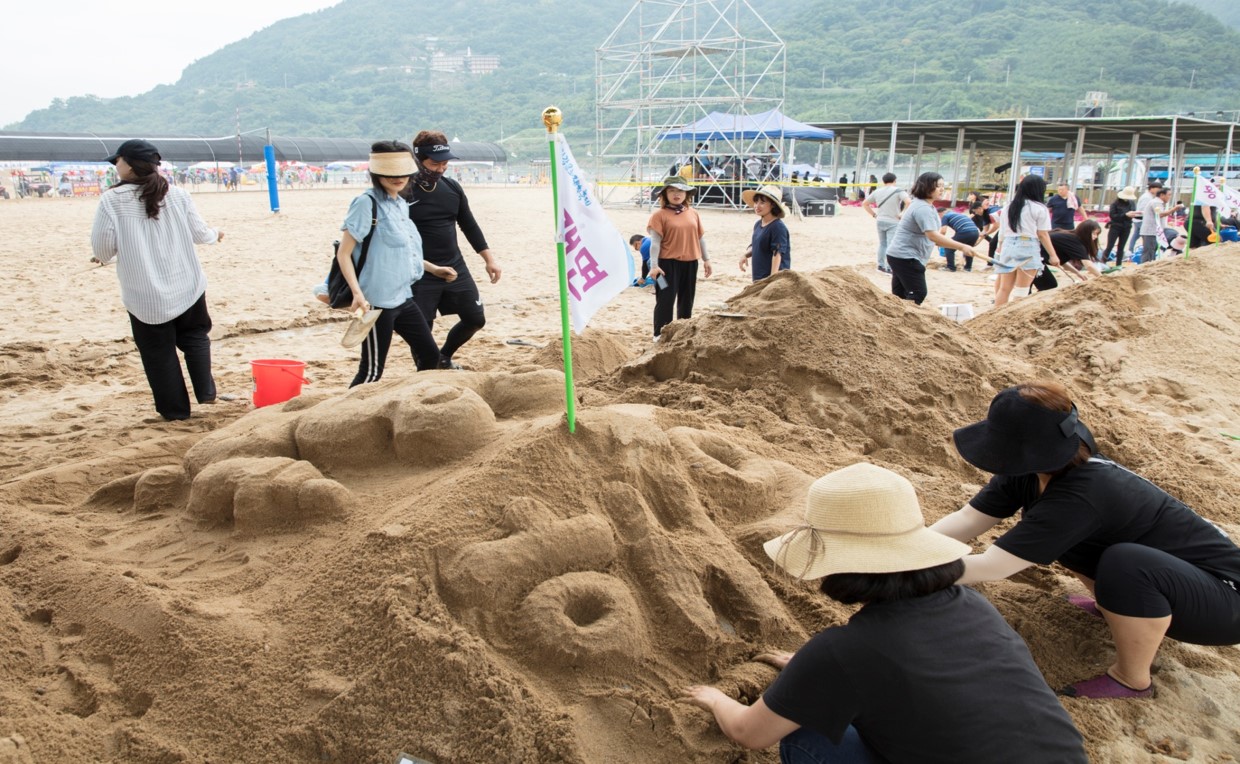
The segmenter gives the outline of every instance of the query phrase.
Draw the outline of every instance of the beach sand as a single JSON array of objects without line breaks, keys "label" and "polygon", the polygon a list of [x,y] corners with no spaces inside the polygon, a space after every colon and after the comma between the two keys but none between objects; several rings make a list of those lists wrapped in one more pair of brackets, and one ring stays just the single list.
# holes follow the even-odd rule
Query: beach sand
[{"label": "beach sand", "polygon": [[[796,521],[813,478],[861,459],[894,469],[914,482],[931,521],[961,506],[986,479],[953,452],[950,430],[980,418],[997,389],[1036,375],[1065,381],[1105,452],[1161,485],[1240,539],[1237,444],[1219,433],[1240,434],[1240,244],[991,307],[986,275],[929,269],[930,299],[920,308],[889,296],[889,277],[875,271],[873,222],[855,207],[834,218],[791,220],[794,271],[754,285],[736,266],[755,218],[739,212],[703,212],[716,274],[698,285],[696,318],[673,324],[651,345],[652,290],[628,288],[574,342],[579,417],[576,435],[565,431],[550,193],[544,188],[475,188],[469,198],[505,273],[497,285],[481,285],[489,324],[456,357],[467,369],[416,374],[404,343],[394,342],[383,382],[346,392],[358,355],[338,346],[344,319],[311,298],[353,190],[287,191],[275,216],[260,193],[197,193],[199,211],[228,237],[199,251],[208,275],[216,383],[237,400],[198,407],[186,423],[158,419],[134,348],[113,268],[89,266],[92,199],[0,201],[0,228],[8,232],[0,270],[15,297],[4,306],[0,369],[0,762],[393,762],[400,750],[433,762],[777,762],[776,751],[741,754],[702,711],[674,700],[683,685],[708,681],[741,698],[756,699],[774,673],[751,658],[766,649],[790,649],[852,612],[773,572],[759,544]],[[1159,655],[1155,701],[1064,701],[1098,762],[1230,761],[1240,746],[1239,650],[1166,643]],[[1019,631],[1054,688],[1101,672],[1114,656],[1105,626],[1064,601],[1080,585],[1054,565],[980,588]],[[254,411],[250,359],[301,359],[310,380],[299,399]],[[647,213],[635,206],[609,212],[624,235],[643,230]],[[960,325],[939,315],[940,303],[971,303],[979,317]],[[482,281],[481,260],[465,255]]]}]

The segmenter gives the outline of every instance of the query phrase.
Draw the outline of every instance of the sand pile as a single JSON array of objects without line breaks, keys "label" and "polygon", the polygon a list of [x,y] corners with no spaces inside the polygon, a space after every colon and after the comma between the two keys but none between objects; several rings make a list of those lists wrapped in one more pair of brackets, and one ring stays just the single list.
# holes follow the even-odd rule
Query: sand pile
[{"label": "sand pile", "polygon": [[[403,357],[383,382],[339,394],[352,370],[336,347],[337,326],[316,326],[301,304],[229,329],[220,354],[254,358],[248,336],[275,328],[338,353],[310,358],[315,381],[300,398],[213,427],[228,416],[214,411],[184,427],[118,426],[88,410],[64,421],[63,459],[33,472],[17,466],[35,452],[8,447],[0,500],[0,762],[391,762],[400,750],[434,762],[775,762],[775,751],[741,754],[699,710],[673,701],[679,687],[704,680],[744,698],[755,699],[774,674],[751,657],[766,649],[795,649],[812,632],[848,618],[849,610],[775,574],[759,546],[799,515],[808,482],[828,470],[867,458],[911,478],[931,519],[958,508],[983,479],[950,448],[950,430],[979,417],[996,390],[1040,370],[1066,378],[1104,445],[1238,535],[1235,451],[1217,435],[1238,404],[1234,253],[1225,251],[1040,295],[961,325],[886,295],[853,268],[784,274],[741,290],[721,312],[670,325],[657,345],[636,356],[649,312],[649,295],[630,289],[602,328],[575,341],[581,408],[575,436],[563,426],[563,381],[554,352],[476,341],[490,371],[412,373]],[[1160,653],[1159,697],[1154,703],[1066,701],[1097,762],[1222,761],[1240,747],[1236,648],[1199,648],[1168,642]],[[1077,585],[1058,568],[1042,568],[983,589],[1026,640],[1052,687],[1095,674],[1112,660],[1105,627],[1061,598]],[[48,389],[65,364],[36,365],[68,344],[9,347],[10,408]],[[131,356],[102,354],[85,360],[131,378],[142,373]],[[92,381],[68,375],[64,406],[78,406]],[[90,448],[73,426],[109,431],[108,449]],[[25,362],[49,379],[29,381],[17,373]],[[507,337],[522,323],[496,310]],[[107,337],[81,352],[101,353]]]}]

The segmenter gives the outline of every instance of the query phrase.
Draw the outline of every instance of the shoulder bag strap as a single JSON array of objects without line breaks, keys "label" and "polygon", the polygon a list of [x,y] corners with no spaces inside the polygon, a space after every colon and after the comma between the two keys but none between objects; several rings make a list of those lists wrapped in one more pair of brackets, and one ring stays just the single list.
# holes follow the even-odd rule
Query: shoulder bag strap
[{"label": "shoulder bag strap", "polygon": [[358,276],[365,265],[369,246],[375,230],[377,226],[377,202],[372,194],[371,198],[372,208],[372,224],[367,234],[362,241],[362,250],[355,268],[355,272]]}]

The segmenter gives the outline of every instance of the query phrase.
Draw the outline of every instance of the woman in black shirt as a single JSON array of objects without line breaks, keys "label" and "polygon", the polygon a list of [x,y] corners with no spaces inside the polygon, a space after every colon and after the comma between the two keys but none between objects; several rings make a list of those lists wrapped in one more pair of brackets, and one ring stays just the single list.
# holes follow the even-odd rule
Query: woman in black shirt
[{"label": "woman in black shirt", "polygon": [[1107,255],[1114,252],[1116,267],[1122,266],[1125,249],[1136,213],[1134,203],[1136,196],[1134,187],[1128,186],[1123,189],[1109,208],[1108,236],[1105,249],[1102,253],[1101,261],[1105,262]]},{"label": "woman in black shirt", "polygon": [[452,359],[454,353],[485,325],[482,298],[457,244],[457,226],[483,260],[491,283],[499,282],[501,271],[470,209],[465,193],[458,182],[443,176],[449,161],[456,158],[452,153],[446,137],[442,132],[423,131],[414,136],[413,147],[419,170],[403,194],[410,205],[410,215],[421,235],[425,261],[453,268],[458,276],[450,283],[429,273],[413,285],[413,298],[432,328],[436,315],[458,314],[459,322],[449,331],[441,349],[440,368],[460,368]]},{"label": "woman in black shirt", "polygon": [[1021,519],[982,554],[968,555],[960,584],[1004,579],[1031,565],[1059,562],[1079,577],[1095,597],[1073,603],[1105,619],[1115,640],[1116,660],[1105,673],[1060,690],[1070,696],[1104,698],[1143,697],[1153,694],[1150,666],[1165,635],[1190,644],[1231,645],[1240,641],[1240,549],[1220,529],[1147,480],[1100,455],[1091,433],[1081,422],[1064,386],[1054,382],[1029,382],[1002,391],[992,401],[986,420],[954,432],[957,449],[969,463],[996,476],[966,505],[931,528],[960,541],[969,541],[1020,510]]}]

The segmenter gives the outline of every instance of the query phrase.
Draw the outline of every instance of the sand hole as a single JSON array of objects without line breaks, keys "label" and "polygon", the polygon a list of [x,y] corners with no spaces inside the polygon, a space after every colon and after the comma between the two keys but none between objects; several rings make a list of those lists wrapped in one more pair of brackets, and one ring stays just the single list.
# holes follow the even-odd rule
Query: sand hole
[{"label": "sand hole", "polygon": [[591,591],[580,592],[578,597],[566,602],[564,613],[577,627],[586,627],[602,619],[609,611],[609,606],[599,592]]},{"label": "sand hole", "polygon": [[52,625],[54,613],[51,609],[42,608],[32,611],[26,618],[27,621],[44,625]]},{"label": "sand hole", "polygon": [[17,560],[23,550],[22,545],[17,544],[0,553],[0,566],[2,566],[11,564]]},{"label": "sand hole", "polygon": [[600,670],[617,659],[636,659],[646,651],[644,620],[632,593],[623,581],[607,574],[595,572],[582,572],[563,575],[540,583],[518,607],[518,628],[541,661],[572,666],[590,665]]}]

